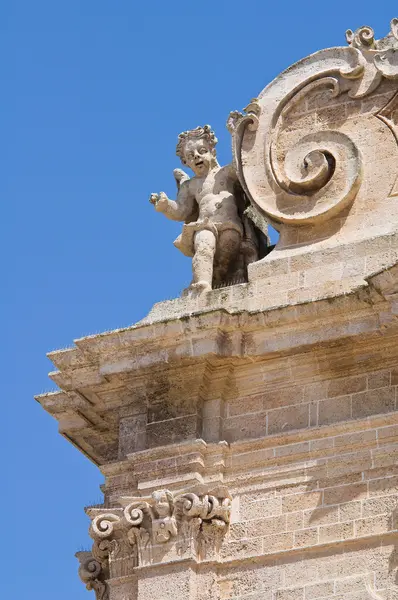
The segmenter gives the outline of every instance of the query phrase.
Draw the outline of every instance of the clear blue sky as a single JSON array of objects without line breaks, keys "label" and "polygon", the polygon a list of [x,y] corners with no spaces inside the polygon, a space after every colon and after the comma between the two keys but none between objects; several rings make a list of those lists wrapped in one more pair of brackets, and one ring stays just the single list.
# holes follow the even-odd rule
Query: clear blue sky
[{"label": "clear blue sky", "polygon": [[258,1],[246,2],[209,0],[193,2],[174,0],[57,0],[6,0],[0,5],[1,137],[1,328],[3,332],[1,394],[3,422],[0,445],[2,454],[1,533],[2,597],[12,600],[78,600],[91,597],[78,580],[75,551],[88,544],[88,522],[82,506],[98,501],[101,478],[96,468],[57,433],[56,422],[33,401],[34,394],[53,389],[46,375],[51,368],[45,352],[70,345],[74,338],[127,325],[143,317],[155,301],[177,296],[190,279],[190,262],[171,245],[181,227],[156,214],[148,201],[149,193],[163,190],[174,196],[173,168],[180,166],[174,152],[178,132],[210,122],[219,136],[219,156],[222,163],[230,161],[230,140],[224,124],[230,110],[240,109],[285,67],[320,48],[345,44],[344,30],[369,23],[380,37],[388,32],[390,19],[398,14],[397,0],[356,0]]}]

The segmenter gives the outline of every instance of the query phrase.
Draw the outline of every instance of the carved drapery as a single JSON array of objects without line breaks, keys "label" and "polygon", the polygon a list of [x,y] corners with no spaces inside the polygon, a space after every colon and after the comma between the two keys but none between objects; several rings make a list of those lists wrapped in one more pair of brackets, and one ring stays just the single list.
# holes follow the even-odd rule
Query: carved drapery
[{"label": "carved drapery", "polygon": [[[373,30],[369,27],[347,32],[348,47],[322,50],[298,62],[278,77],[254,100],[245,108],[245,115],[236,111],[230,114],[227,125],[232,134],[234,159],[241,183],[255,208],[275,222],[297,225],[313,224],[340,213],[354,201],[372,162],[369,145],[384,147],[391,137],[391,131],[396,138],[397,111],[390,110],[387,116],[383,114],[386,103],[378,105],[383,99],[379,90],[383,81],[398,79],[398,19],[393,19],[390,34],[381,40],[375,40]],[[371,96],[376,98],[373,118],[364,118],[362,101]],[[319,110],[318,99],[327,95],[330,112]],[[349,119],[349,111],[359,107],[356,117]],[[385,132],[380,132],[380,120],[387,126]],[[397,193],[397,184],[390,191],[390,195]],[[396,100],[390,100],[395,108]],[[372,185],[368,178],[366,186]],[[369,129],[368,137],[363,133]]]}]

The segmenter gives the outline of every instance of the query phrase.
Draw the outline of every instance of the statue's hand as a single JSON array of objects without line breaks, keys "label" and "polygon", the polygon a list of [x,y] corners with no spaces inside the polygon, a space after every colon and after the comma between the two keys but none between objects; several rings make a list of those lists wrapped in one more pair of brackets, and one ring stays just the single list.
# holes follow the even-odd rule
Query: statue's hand
[{"label": "statue's hand", "polygon": [[169,201],[167,195],[163,192],[159,192],[161,193],[155,193],[151,194],[150,199],[150,203],[154,205],[156,210],[161,212],[167,206],[168,202]]}]

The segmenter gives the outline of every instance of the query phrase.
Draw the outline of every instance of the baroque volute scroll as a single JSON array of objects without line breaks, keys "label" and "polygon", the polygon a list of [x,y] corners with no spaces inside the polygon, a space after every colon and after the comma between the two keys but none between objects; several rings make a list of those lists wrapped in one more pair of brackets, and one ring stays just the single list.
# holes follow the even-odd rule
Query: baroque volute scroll
[{"label": "baroque volute scroll", "polygon": [[109,574],[99,561],[95,559],[91,552],[82,551],[75,554],[78,559],[80,564],[79,569],[79,577],[86,586],[86,590],[92,590],[95,592],[96,600],[109,600],[109,592],[106,580]]},{"label": "baroque volute scroll", "polygon": [[151,498],[121,498],[120,502],[125,505],[124,512],[124,518],[127,525],[127,537],[131,545],[137,549],[138,558],[138,562],[142,564],[150,561],[152,547],[160,544],[164,544],[177,536],[177,523],[174,515],[173,494],[168,490],[160,490],[152,493]]},{"label": "baroque volute scroll", "polygon": [[[376,147],[396,153],[396,141],[391,123],[381,128],[379,114],[397,91],[396,84],[390,81],[398,78],[398,19],[391,22],[391,33],[383,39],[376,41],[370,26],[347,32],[348,46],[320,51],[298,62],[275,79],[246,108],[245,114],[232,112],[228,121],[228,126],[233,136],[234,160],[242,187],[256,209],[276,223],[296,225],[315,224],[340,213],[351,206],[360,189],[372,187],[372,177],[377,175],[377,168],[371,172]],[[371,108],[366,99],[374,101]]]}]

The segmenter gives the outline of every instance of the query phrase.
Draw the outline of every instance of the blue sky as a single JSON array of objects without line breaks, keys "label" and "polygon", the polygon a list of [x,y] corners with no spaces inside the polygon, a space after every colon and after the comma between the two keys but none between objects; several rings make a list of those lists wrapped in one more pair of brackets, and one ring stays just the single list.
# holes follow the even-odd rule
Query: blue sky
[{"label": "blue sky", "polygon": [[78,579],[74,551],[88,545],[88,522],[82,506],[99,501],[101,477],[96,468],[57,433],[56,423],[33,401],[34,394],[53,389],[46,373],[52,368],[45,352],[70,345],[74,338],[135,323],[147,313],[154,302],[177,296],[190,281],[190,262],[171,245],[181,226],[157,215],[148,201],[149,193],[163,190],[174,196],[173,169],[179,165],[174,149],[179,131],[209,122],[218,134],[220,163],[230,162],[230,137],[224,126],[229,111],[243,108],[272,78],[295,61],[321,48],[345,44],[344,30],[369,23],[379,38],[388,32],[390,19],[398,14],[397,1],[336,0],[331,4],[320,0],[240,3],[235,0],[191,2],[151,0],[141,3],[130,0],[13,0],[0,3],[1,146],[0,191],[1,202],[0,247],[2,283],[0,319],[3,333],[1,390],[3,422],[0,447],[3,456],[1,505],[2,533],[2,595],[9,600],[78,600],[90,597]]}]

